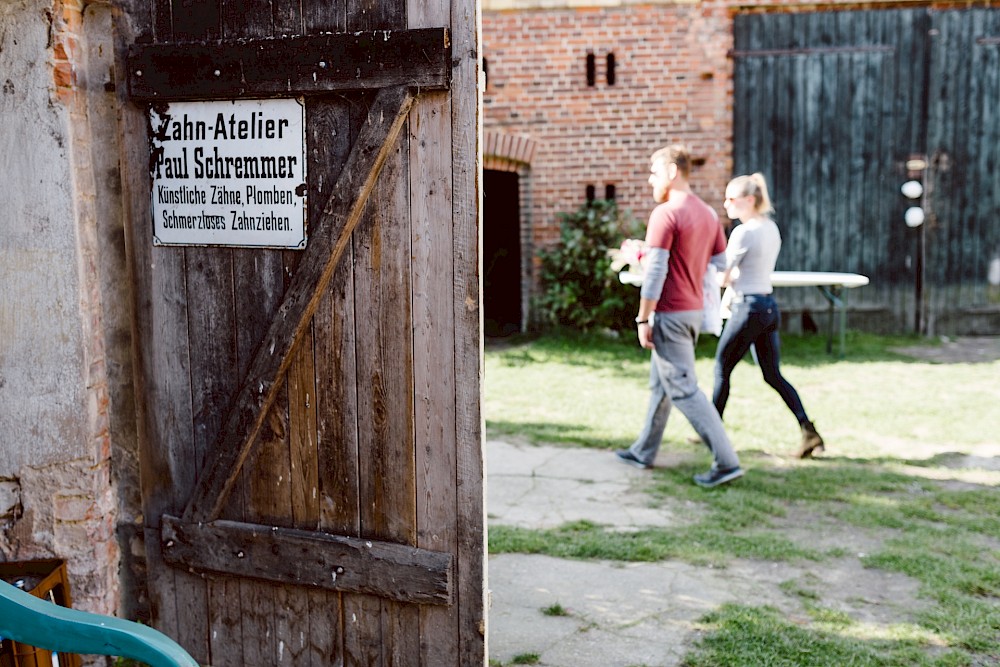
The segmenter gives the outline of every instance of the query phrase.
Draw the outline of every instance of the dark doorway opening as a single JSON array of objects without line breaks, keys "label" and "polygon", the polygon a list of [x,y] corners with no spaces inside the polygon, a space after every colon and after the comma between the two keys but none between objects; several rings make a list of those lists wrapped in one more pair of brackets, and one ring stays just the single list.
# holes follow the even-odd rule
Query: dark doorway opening
[{"label": "dark doorway opening", "polygon": [[518,173],[492,170],[484,170],[484,273],[483,278],[484,332],[487,337],[507,336],[520,332],[522,316],[519,182]]}]

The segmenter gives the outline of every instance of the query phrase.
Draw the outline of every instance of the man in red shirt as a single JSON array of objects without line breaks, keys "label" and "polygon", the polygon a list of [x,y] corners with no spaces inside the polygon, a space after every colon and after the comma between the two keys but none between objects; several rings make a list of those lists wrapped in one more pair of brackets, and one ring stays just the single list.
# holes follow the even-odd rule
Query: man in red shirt
[{"label": "man in red shirt", "polygon": [[703,315],[703,278],[709,261],[724,269],[726,240],[716,212],[692,193],[688,182],[690,157],[686,147],[672,144],[652,154],[649,180],[657,206],[651,213],[647,226],[646,243],[649,247],[648,263],[640,295],[640,307],[636,321],[640,346],[651,350],[650,403],[643,429],[631,448],[617,451],[616,456],[624,462],[643,468],[652,468],[673,403],[678,407],[713,454],[714,462],[709,472],[693,476],[699,486],[711,487],[730,482],[742,476],[743,471],[716,409],[697,385],[694,352]]}]

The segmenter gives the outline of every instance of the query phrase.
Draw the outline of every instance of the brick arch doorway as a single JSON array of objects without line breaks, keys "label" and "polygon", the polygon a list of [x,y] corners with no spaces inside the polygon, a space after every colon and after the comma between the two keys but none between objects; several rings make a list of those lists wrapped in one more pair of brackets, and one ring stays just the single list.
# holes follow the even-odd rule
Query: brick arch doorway
[{"label": "brick arch doorway", "polygon": [[531,280],[530,205],[529,195],[530,163],[535,143],[526,138],[494,132],[486,132],[484,138],[483,225],[483,286],[484,332],[487,337],[504,337],[524,330],[528,319]]}]

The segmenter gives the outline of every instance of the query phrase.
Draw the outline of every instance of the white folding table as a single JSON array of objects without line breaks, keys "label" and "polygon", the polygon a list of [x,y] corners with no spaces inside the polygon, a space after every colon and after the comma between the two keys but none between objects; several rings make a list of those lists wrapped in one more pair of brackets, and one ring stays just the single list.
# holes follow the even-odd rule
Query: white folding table
[{"label": "white folding table", "polygon": [[774,271],[771,276],[772,286],[777,287],[817,287],[829,303],[830,321],[827,344],[827,352],[831,354],[833,335],[835,326],[839,329],[840,347],[840,357],[845,356],[846,306],[846,294],[844,290],[863,286],[869,284],[869,278],[863,275],[852,273],[826,272]]},{"label": "white folding table", "polygon": [[[852,273],[795,271],[776,271],[771,273],[771,282],[774,287],[817,287],[829,303],[830,323],[827,344],[827,352],[832,354],[832,344],[834,328],[839,328],[840,348],[840,357],[845,356],[846,308],[846,297],[843,290],[869,285],[869,278],[863,275]],[[622,271],[619,275],[621,283],[637,286],[642,286],[643,275]]]}]

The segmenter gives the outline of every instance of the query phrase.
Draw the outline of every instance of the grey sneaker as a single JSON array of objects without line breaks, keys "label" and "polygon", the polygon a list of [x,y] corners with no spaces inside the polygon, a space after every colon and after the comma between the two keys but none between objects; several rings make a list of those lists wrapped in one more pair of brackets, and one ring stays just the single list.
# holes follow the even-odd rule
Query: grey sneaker
[{"label": "grey sneaker", "polygon": [[616,450],[615,454],[618,459],[624,463],[643,469],[651,469],[653,465],[642,461],[632,454],[629,449],[623,449],[621,450]]},{"label": "grey sneaker", "polygon": [[693,479],[697,485],[706,488],[710,488],[731,482],[743,476],[744,472],[740,466],[723,469],[719,469],[714,467],[706,473],[694,475]]}]

